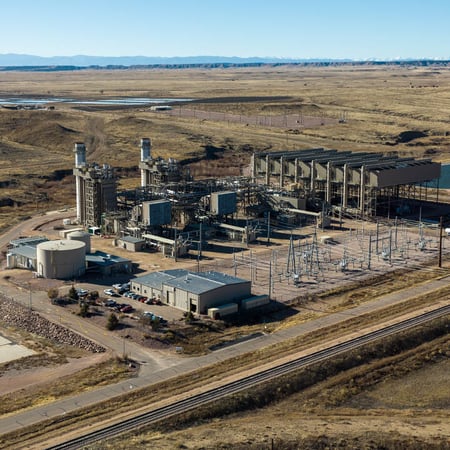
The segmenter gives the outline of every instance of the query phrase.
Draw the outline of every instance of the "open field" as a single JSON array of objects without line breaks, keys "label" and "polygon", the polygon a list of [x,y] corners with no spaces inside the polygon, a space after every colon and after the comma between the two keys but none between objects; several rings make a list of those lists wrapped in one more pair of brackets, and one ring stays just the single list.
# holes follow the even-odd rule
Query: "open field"
[{"label": "open field", "polygon": [[[4,72],[0,74],[0,98],[17,96],[58,97],[93,99],[126,97],[189,98],[194,102],[179,103],[170,114],[153,112],[147,107],[78,106],[55,103],[55,109],[20,110],[0,109],[0,230],[34,213],[75,204],[75,185],[71,172],[74,160],[72,150],[75,142],[86,142],[88,162],[108,163],[119,169],[121,187],[131,188],[139,185],[139,141],[141,137],[152,137],[154,156],[174,157],[189,164],[194,178],[245,174],[253,151],[296,149],[319,147],[358,151],[397,152],[402,156],[429,157],[444,162],[450,161],[450,70],[443,67],[364,66],[309,67],[295,66],[219,69],[85,71],[53,73]],[[375,366],[371,363],[361,366],[360,371],[339,375],[290,398],[268,406],[254,413],[246,412],[218,418],[169,433],[159,430],[133,440],[136,449],[148,444],[153,448],[270,448],[272,439],[276,448],[313,448],[312,443],[321,444],[316,448],[379,448],[375,444],[389,448],[429,448],[448,439],[448,352],[437,362],[431,357],[439,348],[448,347],[448,340],[411,354],[407,369],[395,371],[401,365],[399,360],[388,360],[378,378],[366,379]],[[345,290],[337,285],[337,278],[352,278],[337,271],[331,264],[325,273],[331,280],[326,293],[313,292],[318,280],[305,280],[300,288],[286,282],[275,284],[274,296],[281,300],[301,296],[291,307],[296,313],[288,317],[274,314],[269,324],[231,327],[222,332],[220,338],[231,341],[241,334],[275,330],[368,301],[380,295],[446,275],[448,270],[429,266],[422,271],[383,273],[387,262],[379,259],[372,261],[380,272],[374,285],[357,277],[362,251],[349,229],[341,243],[352,255],[354,281]],[[99,373],[106,384],[112,381],[104,365],[70,377],[57,386],[34,386],[21,392],[24,400],[18,407],[36,402],[45,402],[92,386]],[[267,292],[267,267],[261,266],[253,272],[245,257],[234,266],[231,258],[202,263],[204,270],[226,265],[231,274],[237,268],[239,276],[253,278],[261,292]],[[407,254],[408,266],[416,266],[420,253],[415,247],[416,233],[404,237],[405,247],[395,256],[400,260]],[[200,333],[191,339],[193,353],[204,352],[217,343],[217,337]],[[414,305],[449,300],[448,288],[441,288],[428,297],[413,300]],[[139,254],[144,270],[169,267],[167,260],[146,260]],[[187,383],[185,379],[182,386],[168,387],[162,394],[163,398],[183,389]],[[270,360],[290,350],[281,346],[263,358]],[[278,247],[259,249],[262,259],[268,259]],[[251,367],[260,363],[260,353],[245,361]],[[15,400],[14,393],[4,397],[6,411]],[[381,312],[379,318],[403,312],[400,308]],[[436,255],[437,238],[435,233],[428,238]],[[330,248],[329,254],[337,261],[344,256]],[[350,329],[364,327],[369,320],[351,324]],[[118,367],[117,376],[130,376],[123,367]],[[361,381],[357,393],[352,383],[358,376]],[[383,376],[392,372],[396,374],[383,384]],[[239,370],[232,366],[221,366],[217,370]],[[331,330],[325,331],[314,339],[324,339]],[[285,264],[287,256],[285,251],[279,255]],[[177,264],[192,265],[192,260]],[[296,116],[299,123],[288,121]],[[341,399],[330,405],[331,398]],[[49,346],[45,353],[54,354]],[[180,340],[172,343],[188,345]]]}]

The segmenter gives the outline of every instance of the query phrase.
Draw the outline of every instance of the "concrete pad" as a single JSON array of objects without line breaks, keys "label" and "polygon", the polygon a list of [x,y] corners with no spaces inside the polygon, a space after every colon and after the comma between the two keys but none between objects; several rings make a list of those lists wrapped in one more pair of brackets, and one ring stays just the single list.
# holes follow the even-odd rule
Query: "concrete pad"
[{"label": "concrete pad", "polygon": [[12,344],[10,343],[12,342],[2,336],[0,334],[0,346]]},{"label": "concrete pad", "polygon": [[0,335],[0,363],[4,363],[18,359],[35,354],[36,352],[21,345],[15,344],[10,341],[6,338]]}]

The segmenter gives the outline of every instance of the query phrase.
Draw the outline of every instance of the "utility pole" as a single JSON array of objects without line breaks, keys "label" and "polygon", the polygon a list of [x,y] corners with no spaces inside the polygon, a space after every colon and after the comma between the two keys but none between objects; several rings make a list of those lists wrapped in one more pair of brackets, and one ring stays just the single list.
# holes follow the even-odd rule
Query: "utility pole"
[{"label": "utility pole", "polygon": [[439,248],[438,265],[440,269],[442,266],[442,253],[443,235],[443,218],[441,215],[440,219],[439,228],[440,232],[439,237]]},{"label": "utility pole", "polygon": [[272,261],[270,258],[269,265],[269,296],[269,300],[271,300],[272,286]]}]

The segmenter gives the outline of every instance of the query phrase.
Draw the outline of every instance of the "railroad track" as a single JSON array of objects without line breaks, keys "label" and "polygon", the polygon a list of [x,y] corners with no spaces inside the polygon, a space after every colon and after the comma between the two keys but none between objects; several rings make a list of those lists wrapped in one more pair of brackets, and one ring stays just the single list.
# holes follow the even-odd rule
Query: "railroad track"
[{"label": "railroad track", "polygon": [[381,338],[409,329],[450,313],[450,305],[444,306],[403,321],[332,346],[283,364],[243,378],[222,386],[154,410],[136,416],[56,445],[48,448],[47,450],[78,449],[85,445],[91,444],[100,440],[114,437],[126,432],[134,430],[172,416],[186,412],[229,395],[245,390],[253,386],[270,380],[315,363],[323,361]]}]

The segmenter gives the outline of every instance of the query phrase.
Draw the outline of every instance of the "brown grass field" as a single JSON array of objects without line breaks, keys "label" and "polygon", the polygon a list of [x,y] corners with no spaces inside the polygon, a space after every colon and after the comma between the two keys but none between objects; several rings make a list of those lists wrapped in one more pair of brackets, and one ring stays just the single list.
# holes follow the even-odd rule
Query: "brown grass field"
[{"label": "brown grass field", "polygon": [[[74,142],[85,142],[89,162],[107,163],[120,169],[122,187],[133,187],[139,184],[138,164],[140,137],[152,137],[154,155],[192,161],[191,172],[195,177],[244,174],[253,151],[295,149],[318,147],[357,151],[396,152],[400,155],[450,162],[450,70],[446,67],[383,66],[361,65],[322,67],[286,66],[253,68],[89,71],[40,73],[34,72],[0,72],[0,98],[33,96],[58,98],[101,99],[124,97],[189,98],[196,101],[175,106],[173,114],[151,112],[148,107],[77,106],[55,102],[55,110],[15,110],[0,108],[0,230],[35,212],[75,205],[75,187],[72,175]],[[405,370],[395,370],[403,363],[394,359],[383,360],[375,373],[374,362],[334,377],[267,407],[202,421],[169,433],[159,430],[116,444],[112,448],[204,448],[263,449],[268,448],[410,449],[447,448],[450,432],[448,424],[450,400],[448,370],[448,352],[438,359],[432,357],[448,346],[448,338],[404,356]],[[215,119],[215,113],[275,119],[296,115],[304,120],[300,127],[270,126],[263,120],[257,125],[244,120],[236,121]],[[183,114],[184,108],[197,111],[195,117]],[[356,378],[360,387],[366,382],[367,389],[354,390]]]}]

